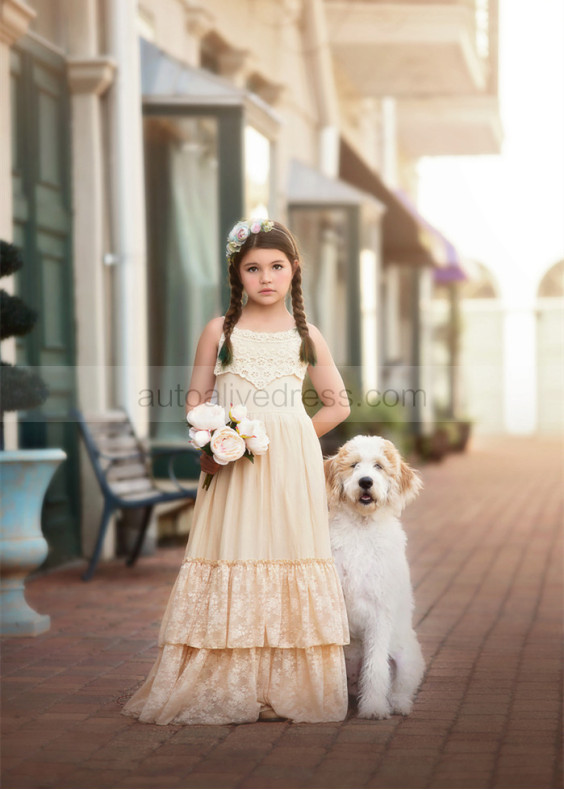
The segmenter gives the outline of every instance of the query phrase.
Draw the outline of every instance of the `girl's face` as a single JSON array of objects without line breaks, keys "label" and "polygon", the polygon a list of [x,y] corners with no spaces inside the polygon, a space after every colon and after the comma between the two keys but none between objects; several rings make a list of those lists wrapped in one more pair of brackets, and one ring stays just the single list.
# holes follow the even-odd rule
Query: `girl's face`
[{"label": "girl's face", "polygon": [[255,248],[248,251],[242,258],[239,269],[240,278],[249,299],[263,305],[273,304],[279,301],[284,300],[290,286],[294,269],[290,261],[282,251],[274,249]]}]

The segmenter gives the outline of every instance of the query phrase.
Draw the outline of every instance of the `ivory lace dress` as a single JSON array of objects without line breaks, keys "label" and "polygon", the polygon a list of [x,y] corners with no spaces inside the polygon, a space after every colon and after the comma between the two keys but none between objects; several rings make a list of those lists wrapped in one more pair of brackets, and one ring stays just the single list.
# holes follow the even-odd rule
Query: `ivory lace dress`
[{"label": "ivory lace dress", "polygon": [[223,467],[214,475],[208,491],[202,490],[204,472],[200,476],[191,529],[183,561],[164,613],[158,637],[159,654],[144,683],[124,706],[121,713],[155,724],[218,724],[256,721],[262,704],[268,704],[279,714],[297,722],[341,721],[346,717],[348,700],[343,644],[349,644],[349,630],[342,588],[331,553],[322,451],[311,420],[302,404],[302,388],[307,365],[299,360],[300,337],[296,328],[271,333],[235,328],[232,333],[233,361],[225,370],[215,361],[217,402],[227,407],[240,402],[247,406],[249,417],[263,420],[270,443],[267,453],[250,461],[244,457]]}]

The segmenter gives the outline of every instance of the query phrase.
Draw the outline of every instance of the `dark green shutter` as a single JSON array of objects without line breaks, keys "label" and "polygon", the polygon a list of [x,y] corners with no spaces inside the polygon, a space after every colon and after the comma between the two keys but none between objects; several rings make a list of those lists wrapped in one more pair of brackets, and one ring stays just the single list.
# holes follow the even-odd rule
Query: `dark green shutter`
[{"label": "dark green shutter", "polygon": [[68,459],[59,467],[46,494],[42,515],[42,528],[49,545],[49,554],[42,568],[56,565],[81,554],[80,538],[78,448],[76,427],[66,416],[76,397],[74,304],[72,262],[72,214],[70,180],[70,116],[65,60],[31,39],[23,38],[11,51],[13,152],[14,241],[22,250],[24,267],[16,276],[16,292],[40,314],[31,334],[18,339],[16,344],[17,362],[37,369],[50,389],[50,397],[38,410],[19,413],[19,445],[21,449],[63,448]]}]

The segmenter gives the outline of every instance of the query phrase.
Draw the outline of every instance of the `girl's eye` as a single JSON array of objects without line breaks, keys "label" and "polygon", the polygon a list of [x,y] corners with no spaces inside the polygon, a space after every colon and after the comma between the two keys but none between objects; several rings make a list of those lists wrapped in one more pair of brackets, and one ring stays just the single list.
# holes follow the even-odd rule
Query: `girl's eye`
[{"label": "girl's eye", "polygon": [[[254,266],[250,266],[245,270],[248,272],[252,272],[256,270],[257,270],[258,267]],[[273,265],[276,268],[284,268],[283,265],[283,264],[278,263]]]}]

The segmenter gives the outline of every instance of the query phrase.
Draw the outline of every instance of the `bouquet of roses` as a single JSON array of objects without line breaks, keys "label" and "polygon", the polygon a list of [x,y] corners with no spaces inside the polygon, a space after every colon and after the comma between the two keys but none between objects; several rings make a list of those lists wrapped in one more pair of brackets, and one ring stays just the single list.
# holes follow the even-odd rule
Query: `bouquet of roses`
[{"label": "bouquet of roses", "polygon": [[[230,407],[227,419],[224,407],[207,401],[190,410],[185,418],[191,426],[189,430],[190,444],[211,456],[219,465],[225,465],[242,457],[246,457],[254,464],[254,455],[261,455],[267,453],[269,442],[263,423],[259,420],[247,419],[247,408],[241,404]],[[213,475],[207,472],[203,485],[204,490],[208,489]]]}]

